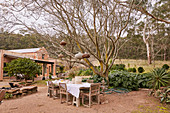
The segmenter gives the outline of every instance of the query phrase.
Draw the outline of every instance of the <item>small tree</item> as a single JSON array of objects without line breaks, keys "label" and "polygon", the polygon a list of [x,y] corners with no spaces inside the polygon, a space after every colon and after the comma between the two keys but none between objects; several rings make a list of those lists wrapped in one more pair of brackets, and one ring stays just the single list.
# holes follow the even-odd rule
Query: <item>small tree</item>
[{"label": "small tree", "polygon": [[6,71],[7,71],[9,76],[17,76],[17,74],[21,74],[24,75],[24,78],[26,82],[29,78],[33,78],[32,79],[34,82],[34,78],[37,73],[39,75],[41,70],[41,66],[36,63],[30,59],[26,58],[19,58],[14,60],[13,60],[9,63],[7,63],[7,66],[3,69]]}]

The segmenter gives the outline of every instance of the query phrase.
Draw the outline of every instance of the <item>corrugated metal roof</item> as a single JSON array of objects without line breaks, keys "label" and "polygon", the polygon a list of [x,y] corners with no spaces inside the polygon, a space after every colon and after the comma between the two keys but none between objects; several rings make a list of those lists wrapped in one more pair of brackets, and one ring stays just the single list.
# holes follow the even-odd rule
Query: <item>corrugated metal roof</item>
[{"label": "corrugated metal roof", "polygon": [[14,58],[14,59],[19,58],[28,58],[36,62],[41,63],[54,64],[54,62],[52,61],[44,60],[40,59],[42,60],[39,59],[35,59],[24,56],[20,56],[8,54],[4,54],[5,57]]},{"label": "corrugated metal roof", "polygon": [[9,50],[8,51],[20,53],[25,53],[36,52],[42,48],[30,48],[28,49],[21,49]]}]

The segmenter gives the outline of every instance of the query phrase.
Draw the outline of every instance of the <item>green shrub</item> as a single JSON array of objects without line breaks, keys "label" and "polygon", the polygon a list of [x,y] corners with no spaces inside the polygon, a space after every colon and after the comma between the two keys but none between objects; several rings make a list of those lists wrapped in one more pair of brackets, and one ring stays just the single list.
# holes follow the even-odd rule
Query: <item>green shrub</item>
[{"label": "green shrub", "polygon": [[81,73],[83,75],[81,76],[86,76],[93,75],[93,71],[90,69],[88,69],[86,70]]},{"label": "green shrub", "polygon": [[52,75],[49,75],[49,79],[52,79]]},{"label": "green shrub", "polygon": [[137,78],[138,80],[138,87],[141,88],[151,88],[151,84],[150,86],[148,83],[151,79],[151,78],[150,74],[146,73],[142,74],[138,74]]},{"label": "green shrub", "polygon": [[63,73],[64,69],[64,66],[60,66],[59,71],[60,69],[60,73]]},{"label": "green shrub", "polygon": [[112,70],[119,70],[119,71],[123,70],[124,72],[125,68],[125,64],[114,64],[111,69]]},{"label": "green shrub", "polygon": [[3,98],[8,99],[9,99],[13,97],[13,95],[8,93],[5,93],[5,97]]},{"label": "green shrub", "polygon": [[167,70],[169,69],[169,65],[165,64],[161,67]]},{"label": "green shrub", "polygon": [[144,71],[143,67],[139,67],[138,70],[139,73],[143,73]]},{"label": "green shrub", "polygon": [[90,69],[85,69],[87,70],[83,69],[81,69],[79,70],[77,75],[80,76],[86,76],[93,75],[93,71]]},{"label": "green shrub", "polygon": [[132,72],[133,68],[128,68],[128,72]]},{"label": "green shrub", "polygon": [[6,71],[7,71],[9,76],[16,76],[17,78],[17,74],[21,74],[24,75],[24,78],[26,81],[30,79],[34,80],[35,75],[37,74],[39,75],[41,70],[41,66],[30,59],[28,58],[19,58],[17,59],[10,61],[12,62],[7,63],[7,66],[3,69]]},{"label": "green shrub", "polygon": [[[101,83],[104,77],[102,77],[99,75],[94,75],[88,79],[93,80],[94,83]],[[105,81],[106,81],[106,80],[105,79]]]},{"label": "green shrub", "polygon": [[136,68],[130,68],[129,67],[128,72],[136,72]]},{"label": "green shrub", "polygon": [[136,76],[137,76],[136,74],[123,71],[111,71],[109,75],[109,86],[117,87],[121,87],[126,88],[130,90],[138,90],[138,80]]},{"label": "green shrub", "polygon": [[167,86],[169,82],[170,77],[170,73],[167,73],[165,69],[163,68],[156,68],[152,70],[150,74],[151,76],[151,80],[149,82],[152,86],[153,90],[161,89],[159,88],[162,86]]},{"label": "green shrub", "polygon": [[130,64],[128,62],[128,67],[130,67]]},{"label": "green shrub", "polygon": [[86,71],[83,69],[81,69],[79,70],[77,75],[80,76],[81,75],[83,71]]},{"label": "green shrub", "polygon": [[136,67],[135,69],[134,67],[132,72],[136,72]]},{"label": "green shrub", "polygon": [[82,82],[86,82],[88,79],[89,78],[84,78],[83,77]]},{"label": "green shrub", "polygon": [[69,78],[74,78],[76,76],[76,72],[74,71],[72,71],[68,73]]}]

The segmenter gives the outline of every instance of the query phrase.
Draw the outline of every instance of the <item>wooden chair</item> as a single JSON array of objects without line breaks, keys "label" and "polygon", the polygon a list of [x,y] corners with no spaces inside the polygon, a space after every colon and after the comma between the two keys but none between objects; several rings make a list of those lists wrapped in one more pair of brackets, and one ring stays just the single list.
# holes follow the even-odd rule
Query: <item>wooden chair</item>
[{"label": "wooden chair", "polygon": [[0,104],[1,104],[3,99],[4,99],[6,91],[3,89],[1,89],[0,92]]},{"label": "wooden chair", "polygon": [[[91,87],[90,87],[88,92],[82,92],[81,96],[82,94],[82,105],[86,106],[87,107],[91,107],[92,99],[93,96],[96,96],[97,98],[98,104],[100,104],[100,95],[99,97],[100,93],[100,83],[95,83],[91,84]],[[89,104],[87,105],[85,105],[84,100],[85,96],[88,97],[89,97]],[[93,101],[93,103],[94,103],[94,102]]]},{"label": "wooden chair", "polygon": [[58,98],[57,95],[59,95],[59,86],[55,86],[55,85],[52,81],[48,81],[48,94],[50,98],[53,97],[53,99]]},{"label": "wooden chair", "polygon": [[93,83],[95,81],[93,80],[87,80],[88,83]]},{"label": "wooden chair", "polygon": [[68,106],[68,102],[70,93],[67,92],[67,87],[66,83],[59,83],[60,95],[60,101],[62,104],[62,96],[63,94],[66,95],[66,102]]}]

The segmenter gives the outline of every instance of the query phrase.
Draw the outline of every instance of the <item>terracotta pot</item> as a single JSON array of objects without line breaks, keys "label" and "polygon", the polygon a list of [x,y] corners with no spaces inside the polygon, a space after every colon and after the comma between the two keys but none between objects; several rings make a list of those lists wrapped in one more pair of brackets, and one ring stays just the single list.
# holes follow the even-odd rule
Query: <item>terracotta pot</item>
[{"label": "terracotta pot", "polygon": [[84,58],[82,56],[84,55],[80,52],[76,54],[75,57],[75,58],[80,59]]},{"label": "terracotta pot", "polygon": [[86,53],[81,56],[84,58],[89,58],[90,56],[90,55]]},{"label": "terracotta pot", "polygon": [[65,46],[67,44],[63,39],[60,43],[60,45]]}]

